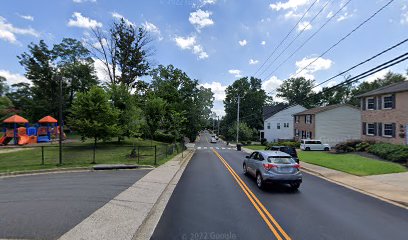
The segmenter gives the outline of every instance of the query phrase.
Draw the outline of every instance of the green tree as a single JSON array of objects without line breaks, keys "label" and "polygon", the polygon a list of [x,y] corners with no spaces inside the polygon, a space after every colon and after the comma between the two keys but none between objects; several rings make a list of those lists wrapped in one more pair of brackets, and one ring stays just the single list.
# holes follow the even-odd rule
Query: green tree
[{"label": "green tree", "polygon": [[145,123],[144,115],[142,109],[137,106],[137,100],[135,96],[130,93],[128,87],[123,84],[109,84],[107,89],[110,95],[111,100],[113,105],[120,111],[118,119],[118,125],[119,129],[118,134],[118,142],[125,137],[141,137]]},{"label": "green tree", "polygon": [[98,28],[93,29],[93,35],[98,43],[97,45],[91,44],[94,54],[103,64],[105,68],[111,84],[117,84],[121,83],[126,85],[139,91],[145,90],[146,84],[138,78],[142,76],[147,75],[150,65],[147,58],[151,55],[151,51],[149,47],[150,38],[146,30],[142,27],[137,27],[133,24],[129,24],[122,18],[120,21],[114,22],[108,32]]},{"label": "green tree", "polygon": [[161,97],[150,96],[146,102],[145,101],[144,111],[148,133],[152,139],[157,130],[158,129],[159,129],[162,124],[166,111],[166,107],[167,103],[164,99],[160,98]]},{"label": "green tree", "polygon": [[8,85],[6,83],[6,78],[5,78],[1,76],[0,77],[0,97],[6,94],[9,90]]},{"label": "green tree", "polygon": [[290,104],[299,104],[307,108],[313,107],[314,103],[313,102],[317,100],[313,98],[314,92],[312,91],[314,84],[314,80],[309,80],[302,77],[296,78],[291,78],[284,81],[278,89],[277,87],[277,92],[276,96],[284,99]]},{"label": "green tree", "polygon": [[[228,86],[226,90],[226,97],[224,101],[226,115],[222,122],[221,132],[223,136],[224,135],[230,136],[228,128],[236,121],[237,113],[237,109],[238,101],[237,96],[240,96],[240,121],[244,122],[252,129],[261,129],[263,125],[263,106],[270,103],[272,99],[268,97],[266,93],[262,88],[262,83],[261,79],[244,77],[235,81],[232,85]],[[231,138],[229,140],[235,139],[235,137]]]},{"label": "green tree", "polygon": [[78,93],[72,105],[72,114],[68,119],[68,123],[81,135],[82,139],[91,138],[94,140],[94,148],[93,163],[95,163],[95,151],[98,140],[107,140],[117,135],[119,129],[117,124],[119,115],[119,110],[112,106],[111,102],[109,100],[109,96],[101,87],[93,86],[88,92],[82,93]]},{"label": "green tree", "polygon": [[[252,139],[254,134],[254,130],[249,127],[245,122],[240,122],[239,127],[239,141],[247,141]],[[228,138],[233,139],[237,138],[236,137],[237,126],[237,122],[235,122],[230,126],[234,126],[229,128],[228,129]]]},{"label": "green tree", "polygon": [[22,82],[11,85],[11,91],[9,91],[6,95],[11,101],[15,107],[15,111],[31,119],[33,119],[31,113],[32,113],[32,109],[37,107],[34,101],[33,103],[31,88],[29,84],[24,82]]}]

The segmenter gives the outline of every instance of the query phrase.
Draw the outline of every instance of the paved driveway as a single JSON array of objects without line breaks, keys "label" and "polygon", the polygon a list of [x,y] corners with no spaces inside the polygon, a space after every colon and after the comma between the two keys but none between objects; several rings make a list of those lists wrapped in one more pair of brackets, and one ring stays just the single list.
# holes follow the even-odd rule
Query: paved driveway
[{"label": "paved driveway", "polygon": [[108,171],[65,173],[24,176],[0,179],[0,238],[27,239],[56,239],[79,223],[118,194],[126,189],[145,175],[150,170],[124,170],[122,171]]}]

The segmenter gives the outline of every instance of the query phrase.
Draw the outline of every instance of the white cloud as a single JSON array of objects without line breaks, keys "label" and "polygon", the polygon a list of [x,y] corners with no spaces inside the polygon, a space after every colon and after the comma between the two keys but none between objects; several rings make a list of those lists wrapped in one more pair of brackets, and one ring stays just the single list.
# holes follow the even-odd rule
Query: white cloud
[{"label": "white cloud", "polygon": [[302,14],[296,12],[292,10],[288,11],[284,16],[285,19],[298,19],[302,17]]},{"label": "white cloud", "polygon": [[266,45],[266,41],[262,41],[261,44],[262,45]]},{"label": "white cloud", "polygon": [[400,23],[403,24],[408,24],[408,9],[407,5],[404,5],[401,9],[402,12],[401,15]]},{"label": "white cloud", "polygon": [[338,22],[343,21],[352,17],[354,15],[349,13],[350,12],[345,12],[336,19],[337,21]]},{"label": "white cloud", "polygon": [[214,22],[210,17],[212,14],[212,12],[206,11],[204,11],[200,9],[199,9],[195,12],[190,13],[189,22],[196,27],[196,28],[199,32],[200,30],[201,29],[205,27],[210,26],[214,24]]},{"label": "white cloud", "polygon": [[32,28],[18,28],[14,26],[5,19],[4,17],[0,16],[0,39],[2,39],[11,43],[17,43],[17,39],[16,35],[30,35],[35,37],[39,37],[40,34],[35,30]]},{"label": "white cloud", "polygon": [[0,69],[0,76],[5,77],[7,80],[7,84],[10,85],[22,82],[30,83],[31,85],[31,81],[29,80],[23,75],[16,73],[11,73],[10,71],[6,70]]},{"label": "white cloud", "polygon": [[387,68],[385,69],[380,71],[370,76],[366,77],[363,81],[368,82],[372,82],[378,79],[380,79],[384,77],[390,70],[391,69]]},{"label": "white cloud", "polygon": [[247,41],[244,39],[245,40],[241,40],[238,42],[240,46],[244,46],[247,45]]},{"label": "white cloud", "polygon": [[88,28],[86,29],[97,27],[102,27],[102,23],[96,21],[87,17],[82,16],[82,14],[78,12],[74,12],[71,19],[69,19],[69,21],[67,25],[71,27]]},{"label": "white cloud", "polygon": [[330,11],[327,15],[326,17],[329,18],[333,17],[334,15],[333,11]]},{"label": "white cloud", "polygon": [[272,76],[271,78],[267,80],[262,83],[262,88],[269,96],[269,94],[272,95],[274,101],[281,102],[285,101],[281,98],[276,97],[276,89],[284,82],[275,76]]},{"label": "white cloud", "polygon": [[204,5],[208,5],[206,4],[212,5],[216,3],[218,1],[216,0],[201,0],[201,3]]},{"label": "white cloud", "polygon": [[141,25],[145,28],[146,31],[156,35],[158,37],[159,41],[163,40],[163,37],[161,36],[161,32],[159,28],[157,26],[150,22],[146,21],[144,21],[146,22]]},{"label": "white cloud", "polygon": [[199,44],[197,43],[196,38],[195,36],[192,36],[188,37],[175,37],[174,40],[179,47],[184,50],[189,49],[187,50],[192,50],[193,53],[198,56],[199,59],[205,59],[209,57],[209,55],[204,51],[203,47]]},{"label": "white cloud", "polygon": [[[98,49],[102,49],[101,43],[100,42],[96,42],[93,44],[93,48],[94,47]],[[108,46],[108,42],[107,42],[106,38],[102,38],[101,40],[102,44],[104,47]]]},{"label": "white cloud", "polygon": [[[315,79],[313,73],[318,72],[316,71],[326,70],[330,68],[332,66],[333,62],[332,60],[328,59],[312,57],[310,58],[306,57],[301,60],[295,63],[297,68],[296,73],[298,76],[302,76],[306,78],[307,79]],[[301,69],[306,68],[303,70]],[[310,65],[310,66],[307,65],[311,64]]]},{"label": "white cloud", "polygon": [[271,9],[278,11],[281,10],[293,9],[297,9],[297,8],[305,5],[309,3],[312,0],[289,0],[286,2],[280,2],[274,3],[269,5]]},{"label": "white cloud", "polygon": [[232,69],[228,71],[230,75],[231,74],[235,76],[233,77],[238,77],[236,78],[242,77],[241,72],[241,70],[236,69]]},{"label": "white cloud", "polygon": [[119,20],[123,19],[124,20],[126,24],[131,25],[136,25],[122,15],[117,12],[112,12],[111,15],[114,18]]},{"label": "white cloud", "polygon": [[306,21],[303,21],[299,23],[298,26],[297,30],[300,31],[302,31],[304,28],[304,30],[308,30],[312,29],[312,24],[311,26],[310,22]]},{"label": "white cloud", "polygon": [[30,15],[24,15],[16,14],[23,19],[30,21],[34,21],[34,17]]},{"label": "white cloud", "polygon": [[227,85],[223,85],[219,82],[212,81],[214,82],[210,83],[205,83],[200,85],[206,88],[210,88],[211,90],[214,94],[215,101],[222,101],[225,99],[226,95],[225,91],[227,87]]},{"label": "white cloud", "polygon": [[249,62],[250,65],[254,65],[259,63],[259,61],[258,60],[250,59]]},{"label": "white cloud", "polygon": [[74,3],[79,3],[90,2],[94,3],[98,1],[96,0],[73,0]]}]

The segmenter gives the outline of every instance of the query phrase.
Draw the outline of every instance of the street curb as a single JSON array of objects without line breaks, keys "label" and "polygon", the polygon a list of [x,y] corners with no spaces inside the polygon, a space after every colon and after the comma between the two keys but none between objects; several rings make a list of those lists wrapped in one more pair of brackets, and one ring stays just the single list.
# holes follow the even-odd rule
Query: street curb
[{"label": "street curb", "polygon": [[[191,157],[194,153],[194,149],[188,149],[188,151],[178,154],[166,163],[151,171],[127,189],[120,193],[107,203],[64,234],[58,239],[116,239],[131,240],[138,231],[142,231],[141,227],[145,226],[150,217],[152,216],[162,196],[182,167],[186,162],[187,157]],[[182,156],[185,152],[190,154]],[[150,234],[154,232],[154,227]]]},{"label": "street curb", "polygon": [[[391,199],[386,198],[382,196],[368,192],[364,190],[351,185],[346,184],[342,182],[335,180],[319,172],[303,166],[301,165],[301,169],[307,173],[308,173],[314,176],[319,177],[328,181],[336,184],[350,189],[355,191],[375,198],[386,202],[402,208],[408,209],[408,203],[396,201]],[[255,150],[251,150],[246,148],[242,148],[243,151],[247,153],[251,153]]]},{"label": "street curb", "polygon": [[165,189],[157,200],[153,207],[146,218],[144,220],[141,226],[137,230],[132,239],[133,240],[146,240],[150,239],[153,234],[156,227],[166,207],[168,202],[180,179],[187,165],[192,158],[196,150],[192,149],[191,151],[180,164],[180,168],[173,177],[171,181],[167,185]]}]

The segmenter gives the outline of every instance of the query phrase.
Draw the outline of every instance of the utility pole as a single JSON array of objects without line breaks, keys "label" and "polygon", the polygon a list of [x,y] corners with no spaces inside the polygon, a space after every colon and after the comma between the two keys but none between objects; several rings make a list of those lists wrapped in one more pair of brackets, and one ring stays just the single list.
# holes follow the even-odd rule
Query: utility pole
[{"label": "utility pole", "polygon": [[[63,129],[63,118],[62,114],[63,106],[63,97],[62,84],[63,80],[62,76],[59,76],[59,93],[60,91],[59,98],[59,164],[61,165],[63,161],[62,160],[62,147]],[[58,130],[58,127],[57,128]]]},{"label": "utility pole", "polygon": [[217,120],[218,126],[217,134],[219,137],[220,124],[219,120],[219,116],[217,116]]},{"label": "utility pole", "polygon": [[237,104],[238,102],[237,107],[237,127],[236,142],[238,145],[239,141],[239,117],[240,101],[240,97],[238,94],[237,99],[238,99]]}]

